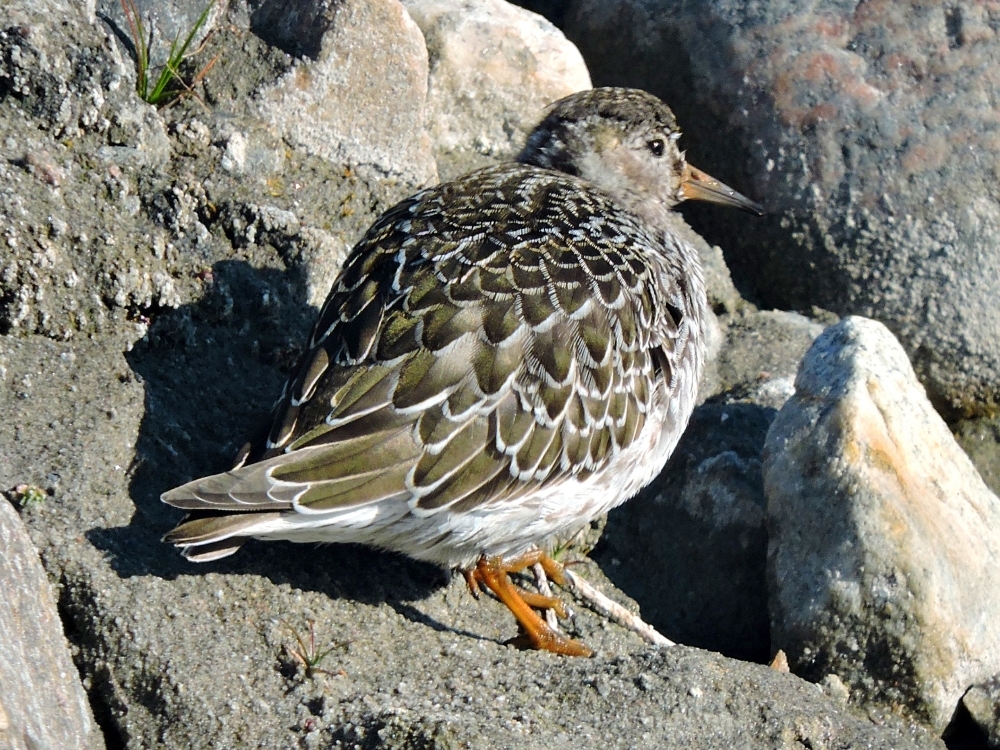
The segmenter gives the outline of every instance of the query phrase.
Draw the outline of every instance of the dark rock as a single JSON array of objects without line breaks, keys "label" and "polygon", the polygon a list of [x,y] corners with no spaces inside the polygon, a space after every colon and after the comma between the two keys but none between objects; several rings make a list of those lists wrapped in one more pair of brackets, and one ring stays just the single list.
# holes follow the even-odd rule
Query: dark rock
[{"label": "dark rock", "polygon": [[953,427],[956,440],[973,462],[987,486],[996,494],[1000,495],[1000,415],[967,420],[960,422]]},{"label": "dark rock", "polygon": [[962,699],[962,704],[984,736],[991,750],[995,750],[1000,747],[1000,676],[996,676],[991,679],[973,686],[966,692]]},{"label": "dark rock", "polygon": [[765,574],[767,539],[764,523],[764,500],[760,453],[775,410],[747,403],[708,403],[696,409],[690,424],[663,473],[638,496],[610,514],[604,533],[592,556],[604,568],[611,580],[639,602],[643,617],[667,637],[681,643],[722,652],[729,656],[763,662],[770,657]]},{"label": "dark rock", "polygon": [[994,74],[1000,54],[996,11],[980,4],[797,2],[742,3],[725,0],[689,4],[678,0],[572,0],[549,11],[562,13],[564,32],[581,50],[595,85],[631,85],[656,93],[673,107],[684,130],[691,162],[765,204],[771,216],[755,223],[694,207],[686,212],[709,241],[723,246],[740,290],[764,306],[805,310],[816,304],[839,314],[861,314],[881,320],[900,338],[935,403],[960,415],[992,414],[1000,403],[1000,314],[994,298],[1000,283],[1000,211],[993,193],[995,156],[1000,150],[992,104],[999,84]]}]

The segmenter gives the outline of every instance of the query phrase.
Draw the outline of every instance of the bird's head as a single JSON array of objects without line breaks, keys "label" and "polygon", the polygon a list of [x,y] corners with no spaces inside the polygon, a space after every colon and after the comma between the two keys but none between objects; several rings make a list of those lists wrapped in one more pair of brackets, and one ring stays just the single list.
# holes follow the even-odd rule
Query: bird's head
[{"label": "bird's head", "polygon": [[756,203],[687,163],[678,143],[680,132],[672,112],[661,100],[642,90],[619,88],[597,88],[571,95],[551,105],[545,118],[532,132],[517,160],[522,163],[560,171],[583,178],[607,192],[634,211],[646,215],[668,209],[686,199],[704,200],[729,205],[761,216],[764,210]]}]

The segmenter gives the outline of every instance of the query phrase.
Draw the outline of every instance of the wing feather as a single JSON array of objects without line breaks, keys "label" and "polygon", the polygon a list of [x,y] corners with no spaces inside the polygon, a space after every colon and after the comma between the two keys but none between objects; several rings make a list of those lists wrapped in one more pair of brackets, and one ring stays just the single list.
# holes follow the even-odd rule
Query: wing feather
[{"label": "wing feather", "polygon": [[508,166],[420,193],[385,213],[352,251],[321,312],[301,364],[275,408],[270,444],[252,446],[248,463],[228,472],[192,482],[164,494],[164,501],[179,507],[241,513],[229,521],[222,515],[188,520],[167,538],[178,545],[203,545],[204,556],[228,554],[240,534],[253,535],[253,520],[293,510],[309,513],[405,498],[416,512],[466,511],[488,503],[525,498],[569,476],[583,478],[600,469],[637,438],[649,417],[655,392],[671,388],[685,298],[678,269],[651,271],[648,252],[662,240],[645,235],[644,225],[574,178],[546,173],[545,181]]}]

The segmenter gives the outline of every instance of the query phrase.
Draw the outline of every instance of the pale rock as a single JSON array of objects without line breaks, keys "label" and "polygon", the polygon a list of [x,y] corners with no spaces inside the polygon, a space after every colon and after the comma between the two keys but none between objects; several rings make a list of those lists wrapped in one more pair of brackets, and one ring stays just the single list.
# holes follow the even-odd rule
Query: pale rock
[{"label": "pale rock", "polygon": [[430,141],[425,128],[428,59],[422,34],[398,0],[348,0],[342,3],[305,3],[290,9],[283,3],[266,3],[253,15],[254,30],[270,25],[273,41],[288,43],[299,32],[309,43],[303,50],[306,56],[296,61],[288,72],[260,92],[258,114],[297,149],[332,162],[366,166],[416,186],[436,182],[437,175]]},{"label": "pale rock", "polygon": [[591,87],[589,74],[578,49],[555,27],[541,16],[501,0],[404,0],[405,7],[424,34],[431,62],[428,90],[429,126],[442,179],[449,179],[499,160],[512,158],[523,145],[529,131],[541,119],[545,106],[570,94]]},{"label": "pale rock", "polygon": [[171,156],[171,146],[163,119],[155,107],[137,99],[129,102],[129,106],[119,108],[111,118],[109,133],[110,144],[97,149],[96,155],[105,161],[114,164],[124,164],[161,168],[166,165]]},{"label": "pale rock", "polygon": [[850,698],[850,691],[838,675],[830,673],[823,677],[819,684],[823,691],[833,699],[846,704]]},{"label": "pale rock", "polygon": [[6,750],[93,750],[104,747],[76,668],[73,663],[48,579],[26,530],[11,504],[0,496],[0,590],[3,594],[0,604],[0,746]]},{"label": "pale rock", "polygon": [[941,732],[968,687],[1000,670],[1000,501],[986,486],[926,398],[901,345],[881,323],[853,316],[825,330],[805,356],[796,381],[796,395],[784,405],[769,431],[763,457],[769,531],[768,576],[773,647],[785,650],[796,673],[817,681],[829,672],[841,676],[856,700],[872,700],[903,707]]},{"label": "pale rock", "polygon": [[239,132],[236,132],[231,135],[226,144],[225,149],[221,158],[221,165],[224,170],[237,174],[241,173],[244,169],[246,164],[247,150],[247,141],[246,136]]},{"label": "pale rock", "polygon": [[321,229],[314,227],[303,227],[297,238],[298,260],[307,271],[307,302],[317,309],[321,307],[334,283],[351,248],[341,239]]}]

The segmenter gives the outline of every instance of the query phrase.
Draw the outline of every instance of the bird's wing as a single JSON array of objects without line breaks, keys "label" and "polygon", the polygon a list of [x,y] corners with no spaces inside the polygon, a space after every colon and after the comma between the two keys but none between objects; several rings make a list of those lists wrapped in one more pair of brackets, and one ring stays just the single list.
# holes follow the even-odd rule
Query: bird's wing
[{"label": "bird's wing", "polygon": [[296,376],[286,384],[266,443],[251,457],[260,461],[185,485],[164,495],[165,501],[178,507],[235,511],[289,509],[310,513],[398,498],[407,498],[414,513],[460,510],[533,493],[553,482],[589,476],[635,440],[646,420],[656,388],[671,388],[673,310],[677,310],[651,276],[643,246],[653,242],[637,219],[617,210],[604,195],[567,176],[508,166],[423,192],[386,212],[351,253],[323,308]]}]

